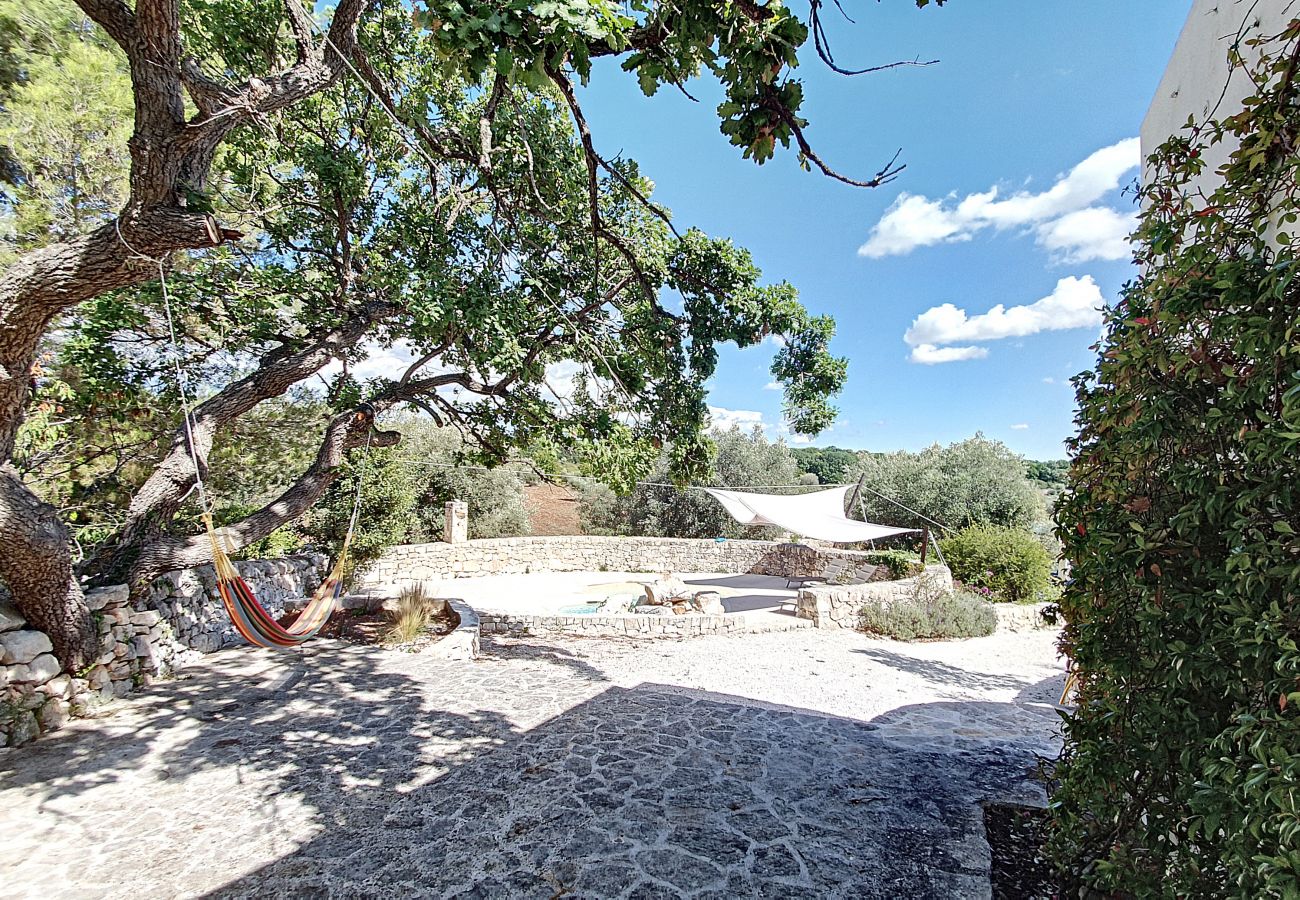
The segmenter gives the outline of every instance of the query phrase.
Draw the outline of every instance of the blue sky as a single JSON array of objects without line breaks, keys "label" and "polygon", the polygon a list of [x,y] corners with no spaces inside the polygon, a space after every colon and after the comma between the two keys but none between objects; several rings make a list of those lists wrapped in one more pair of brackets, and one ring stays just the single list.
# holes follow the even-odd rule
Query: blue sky
[{"label": "blue sky", "polygon": [[[850,176],[868,177],[900,147],[907,168],[898,180],[874,191],[854,188],[799,170],[792,152],[757,168],[717,131],[717,88],[707,81],[689,86],[700,104],[667,89],[646,100],[633,79],[600,69],[581,97],[600,152],[633,156],[656,183],[656,199],[672,208],[677,223],[732,238],[752,251],[766,278],[796,284],[809,310],[834,315],[839,328],[833,351],[850,359],[839,422],[813,443],[876,450],[911,449],[985,432],[1032,458],[1061,458],[1075,408],[1068,377],[1088,367],[1099,327],[1090,306],[1098,296],[1111,303],[1132,270],[1116,240],[1134,206],[1121,189],[1136,177],[1138,128],[1190,7],[1190,0],[1096,0],[1086,4],[956,0],[942,8],[915,9],[910,0],[844,4],[856,25],[829,9],[825,18],[837,61],[850,68],[915,57],[941,60],[938,65],[846,78],[829,71],[808,48],[799,75],[805,83],[808,136],[825,160]],[[741,351],[727,349],[710,395],[719,422],[762,420],[773,436],[780,434],[781,393],[767,388],[772,345]]]}]

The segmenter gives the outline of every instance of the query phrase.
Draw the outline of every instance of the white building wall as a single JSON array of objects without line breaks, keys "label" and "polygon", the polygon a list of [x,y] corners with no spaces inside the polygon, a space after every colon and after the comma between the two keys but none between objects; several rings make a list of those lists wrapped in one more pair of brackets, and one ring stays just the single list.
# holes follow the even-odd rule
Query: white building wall
[{"label": "white building wall", "polygon": [[[1258,55],[1244,43],[1251,38],[1278,34],[1292,18],[1300,15],[1300,0],[1195,0],[1141,128],[1141,146],[1144,159],[1169,137],[1184,130],[1190,116],[1199,123],[1211,118],[1221,119],[1240,111],[1243,100],[1253,92],[1253,86],[1240,68],[1231,70],[1228,55],[1236,43],[1248,62]],[[1226,142],[1205,151],[1206,168],[1195,187],[1210,189],[1217,178],[1213,174],[1236,147]]]}]

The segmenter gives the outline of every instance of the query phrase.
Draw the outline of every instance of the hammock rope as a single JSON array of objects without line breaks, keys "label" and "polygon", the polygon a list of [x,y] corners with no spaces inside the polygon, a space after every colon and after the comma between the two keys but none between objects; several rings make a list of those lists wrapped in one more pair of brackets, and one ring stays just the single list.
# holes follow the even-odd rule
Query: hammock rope
[{"label": "hammock rope", "polygon": [[260,603],[252,590],[242,578],[221,546],[210,512],[205,512],[203,518],[211,543],[217,588],[232,623],[241,636],[252,645],[267,648],[290,648],[298,646],[316,635],[328,620],[343,590],[348,554],[358,518],[370,446],[370,435],[368,435],[350,520],[335,564],[330,574],[319,586],[303,610],[289,626],[282,626]]},{"label": "hammock rope", "polygon": [[[335,565],[328,576],[319,586],[302,611],[289,626],[283,626],[261,604],[252,590],[240,575],[223,547],[213,520],[213,510],[204,482],[194,437],[195,426],[188,388],[188,380],[180,361],[181,354],[171,306],[164,260],[142,254],[129,244],[122,235],[119,224],[118,239],[134,256],[157,265],[182,414],[187,448],[194,468],[195,482],[202,519],[210,541],[217,588],[228,615],[237,632],[249,643],[263,648],[290,648],[298,646],[317,634],[328,620],[343,590],[348,554],[359,516],[362,494],[373,432],[368,430],[350,519]],[[226,535],[229,552],[235,552]]]}]

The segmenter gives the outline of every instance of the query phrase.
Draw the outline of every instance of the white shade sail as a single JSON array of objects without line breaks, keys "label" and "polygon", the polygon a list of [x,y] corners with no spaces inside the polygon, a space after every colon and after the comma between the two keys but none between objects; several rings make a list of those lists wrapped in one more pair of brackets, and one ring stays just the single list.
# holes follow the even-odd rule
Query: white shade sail
[{"label": "white shade sail", "polygon": [[914,533],[919,529],[897,528],[862,522],[848,518],[844,511],[845,497],[851,485],[798,495],[775,495],[711,488],[703,489],[716,498],[736,521],[746,525],[773,525],[805,537],[839,543],[877,540],[905,533]]}]

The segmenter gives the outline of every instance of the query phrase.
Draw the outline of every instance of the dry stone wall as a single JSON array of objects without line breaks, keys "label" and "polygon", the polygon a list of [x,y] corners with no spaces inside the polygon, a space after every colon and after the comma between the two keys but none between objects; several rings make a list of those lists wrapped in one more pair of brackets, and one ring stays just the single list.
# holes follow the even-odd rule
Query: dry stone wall
[{"label": "dry stone wall", "polygon": [[891,604],[913,598],[921,588],[939,593],[952,592],[954,579],[946,566],[930,565],[917,577],[898,580],[851,585],[822,585],[802,588],[799,592],[796,607],[798,617],[812,620],[816,627],[831,629],[853,629],[858,627],[861,610],[867,603],[887,607]]},{"label": "dry stone wall", "polygon": [[1021,604],[999,603],[994,606],[998,619],[997,630],[1007,632],[1019,632],[1046,629],[1060,628],[1061,621],[1058,617],[1056,603]]},{"label": "dry stone wall", "polygon": [[20,746],[42,733],[60,728],[67,719],[121,696],[169,671],[176,651],[170,629],[156,612],[131,608],[125,585],[88,591],[86,598],[98,631],[100,655],[86,670],[73,674],[64,673],[47,634],[30,626],[11,604],[0,605],[0,746]]},{"label": "dry stone wall", "polygon": [[361,579],[358,589],[392,594],[409,584],[488,575],[570,571],[661,572],[727,572],[815,578],[838,584],[860,583],[888,577],[888,571],[869,562],[865,552],[765,541],[586,536],[558,536],[468,540],[457,544],[436,543],[390,547]]},{"label": "dry stone wall", "polygon": [[[222,606],[211,567],[172,572],[155,581],[142,604],[133,607],[124,584],[87,591],[86,598],[100,638],[100,656],[84,671],[72,674],[62,672],[48,635],[30,626],[12,604],[0,602],[0,746],[21,746],[44,732],[60,728],[70,716],[79,715],[173,672],[191,656],[240,642]],[[264,605],[275,615],[283,614],[287,601],[313,591],[323,578],[326,557],[313,555],[235,564]]]}]

